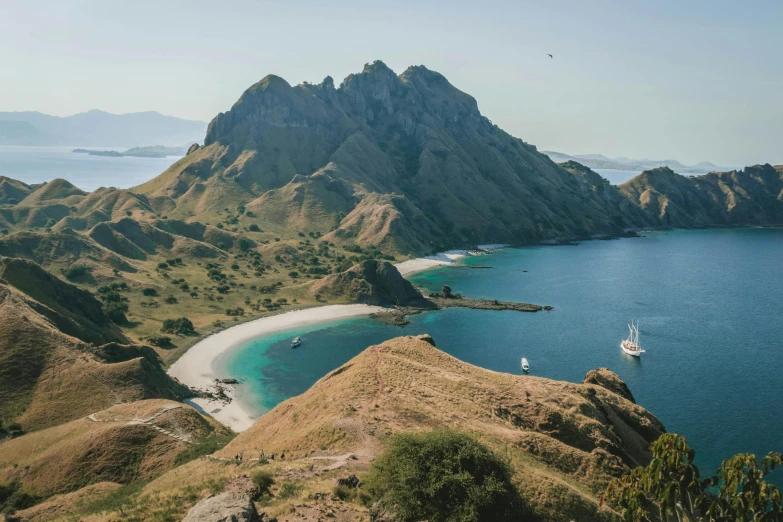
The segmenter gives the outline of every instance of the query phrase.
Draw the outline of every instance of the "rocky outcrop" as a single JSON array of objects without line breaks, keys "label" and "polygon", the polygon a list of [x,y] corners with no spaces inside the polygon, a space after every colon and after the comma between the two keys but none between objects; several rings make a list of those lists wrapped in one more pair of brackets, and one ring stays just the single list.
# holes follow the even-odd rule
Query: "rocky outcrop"
[{"label": "rocky outcrop", "polygon": [[381,306],[396,305],[419,305],[425,307],[431,306],[415,288],[412,284],[402,277],[396,267],[387,261],[369,260],[361,263],[339,274],[334,274],[312,283],[310,293],[331,299],[344,299],[348,301]]},{"label": "rocky outcrop", "polygon": [[583,381],[584,384],[591,384],[600,386],[628,400],[633,403],[636,403],[635,399],[627,385],[613,372],[606,368],[598,368],[600,369],[591,370],[587,373]]},{"label": "rocky outcrop", "polygon": [[249,495],[244,495],[233,492],[227,492],[218,495],[207,497],[199,502],[189,510],[182,522],[261,522],[261,518],[258,513]]}]

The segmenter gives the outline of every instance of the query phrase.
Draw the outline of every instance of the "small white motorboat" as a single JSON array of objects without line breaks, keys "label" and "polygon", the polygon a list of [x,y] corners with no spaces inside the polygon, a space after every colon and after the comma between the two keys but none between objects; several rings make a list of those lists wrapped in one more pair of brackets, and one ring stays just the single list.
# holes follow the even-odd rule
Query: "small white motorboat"
[{"label": "small white motorboat", "polygon": [[639,337],[638,324],[632,323],[628,325],[630,332],[629,337],[621,342],[621,348],[623,352],[631,356],[638,357],[646,351],[639,346]]},{"label": "small white motorboat", "polygon": [[530,371],[530,367],[529,363],[527,359],[523,357],[521,360],[521,364],[522,370],[526,373],[528,373]]},{"label": "small white motorboat", "polygon": [[301,337],[295,337],[291,343],[291,348],[295,348],[301,345],[302,342]]}]

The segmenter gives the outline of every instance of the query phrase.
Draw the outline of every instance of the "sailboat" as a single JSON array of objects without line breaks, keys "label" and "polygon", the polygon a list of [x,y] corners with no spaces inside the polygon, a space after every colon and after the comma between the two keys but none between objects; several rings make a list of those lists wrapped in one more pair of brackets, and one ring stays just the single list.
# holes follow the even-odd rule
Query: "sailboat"
[{"label": "sailboat", "polygon": [[623,351],[627,354],[636,357],[638,357],[646,351],[639,346],[639,337],[638,324],[632,323],[628,325],[630,333],[628,338],[622,341],[620,345]]},{"label": "sailboat", "polygon": [[521,360],[521,364],[522,370],[526,373],[528,373],[530,371],[530,367],[527,359],[523,357]]}]

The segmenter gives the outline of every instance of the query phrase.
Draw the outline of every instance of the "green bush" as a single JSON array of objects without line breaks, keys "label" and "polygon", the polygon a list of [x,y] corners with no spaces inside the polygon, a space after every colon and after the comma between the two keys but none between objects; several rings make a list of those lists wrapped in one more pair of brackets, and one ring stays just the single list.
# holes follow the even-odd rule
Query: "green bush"
[{"label": "green bush", "polygon": [[273,477],[269,472],[262,470],[258,470],[251,474],[251,480],[258,489],[260,495],[265,495],[270,493],[270,487],[276,483]]},{"label": "green bush", "polygon": [[147,337],[146,341],[155,346],[165,348],[170,348],[174,347],[171,337],[163,335],[154,335]]},{"label": "green bush", "polygon": [[158,296],[158,291],[154,288],[145,288],[141,291],[143,295],[149,297],[154,297]]},{"label": "green bush", "polygon": [[123,325],[128,322],[125,314],[129,311],[128,303],[123,302],[109,302],[105,304],[105,312],[111,321],[118,325]]},{"label": "green bush", "polygon": [[468,435],[446,430],[441,430],[420,434],[402,434],[392,437],[389,449],[374,462],[365,486],[397,518],[403,521],[426,520],[433,522],[457,522],[523,520],[527,518],[524,504],[511,482],[512,473],[509,467],[491,451]]},{"label": "green bush", "polygon": [[76,266],[72,266],[66,269],[62,269],[62,272],[66,279],[71,280],[77,279],[89,273],[88,267],[81,265]]},{"label": "green bush", "polygon": [[301,483],[297,482],[287,479],[285,479],[281,484],[278,494],[279,497],[285,499],[294,497],[300,494],[303,489],[303,485]]},{"label": "green bush", "polygon": [[16,510],[25,509],[34,505],[44,498],[33,496],[22,491],[19,482],[11,482],[4,485],[0,483],[0,513],[8,515],[14,514]]},{"label": "green bush", "polygon": [[259,232],[260,230],[259,226],[256,224],[251,224],[249,227],[249,231],[255,232]]},{"label": "green bush", "polygon": [[168,333],[184,335],[192,335],[196,333],[193,324],[189,319],[183,317],[176,319],[170,319],[164,320],[161,330],[164,333]]}]

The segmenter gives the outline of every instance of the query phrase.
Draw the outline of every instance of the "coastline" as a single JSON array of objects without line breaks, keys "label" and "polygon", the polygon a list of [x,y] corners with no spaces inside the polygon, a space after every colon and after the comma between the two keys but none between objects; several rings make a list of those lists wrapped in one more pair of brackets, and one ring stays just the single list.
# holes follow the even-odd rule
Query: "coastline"
[{"label": "coastline", "polygon": [[[190,387],[205,391],[214,388],[216,379],[228,377],[215,375],[215,363],[218,358],[233,348],[252,338],[312,324],[372,314],[383,309],[379,307],[360,304],[347,305],[332,305],[298,310],[261,318],[226,329],[203,339],[194,345],[168,369],[168,374]],[[237,398],[234,390],[229,385],[224,388],[226,394],[231,400],[228,404],[216,399],[192,398],[185,401],[187,403],[237,432],[245,431],[257,420],[255,414],[245,409]]]},{"label": "coastline", "polygon": [[[465,249],[460,249],[456,250],[451,250],[420,258],[415,258],[395,264],[395,266],[403,277],[406,277],[435,267],[452,264],[461,258],[467,257],[472,255]],[[477,245],[480,250],[493,250],[509,246],[506,244],[487,244],[485,245]]]},{"label": "coastline", "polygon": [[[302,309],[257,319],[222,330],[199,341],[187,350],[168,370],[168,374],[189,387],[204,391],[215,390],[216,379],[228,378],[228,375],[217,375],[217,361],[230,350],[250,339],[282,331],[324,322],[369,315],[385,309],[381,307],[359,304],[328,305]],[[188,398],[185,402],[237,432],[247,430],[258,418],[256,414],[243,406],[232,385],[222,385],[223,391],[231,400],[227,403],[218,399],[198,398]],[[436,267],[451,264],[462,258],[471,256],[466,249],[448,251],[421,258],[412,259],[395,264],[401,275],[405,277]],[[490,250],[508,246],[503,244],[479,245],[481,250]]]}]

